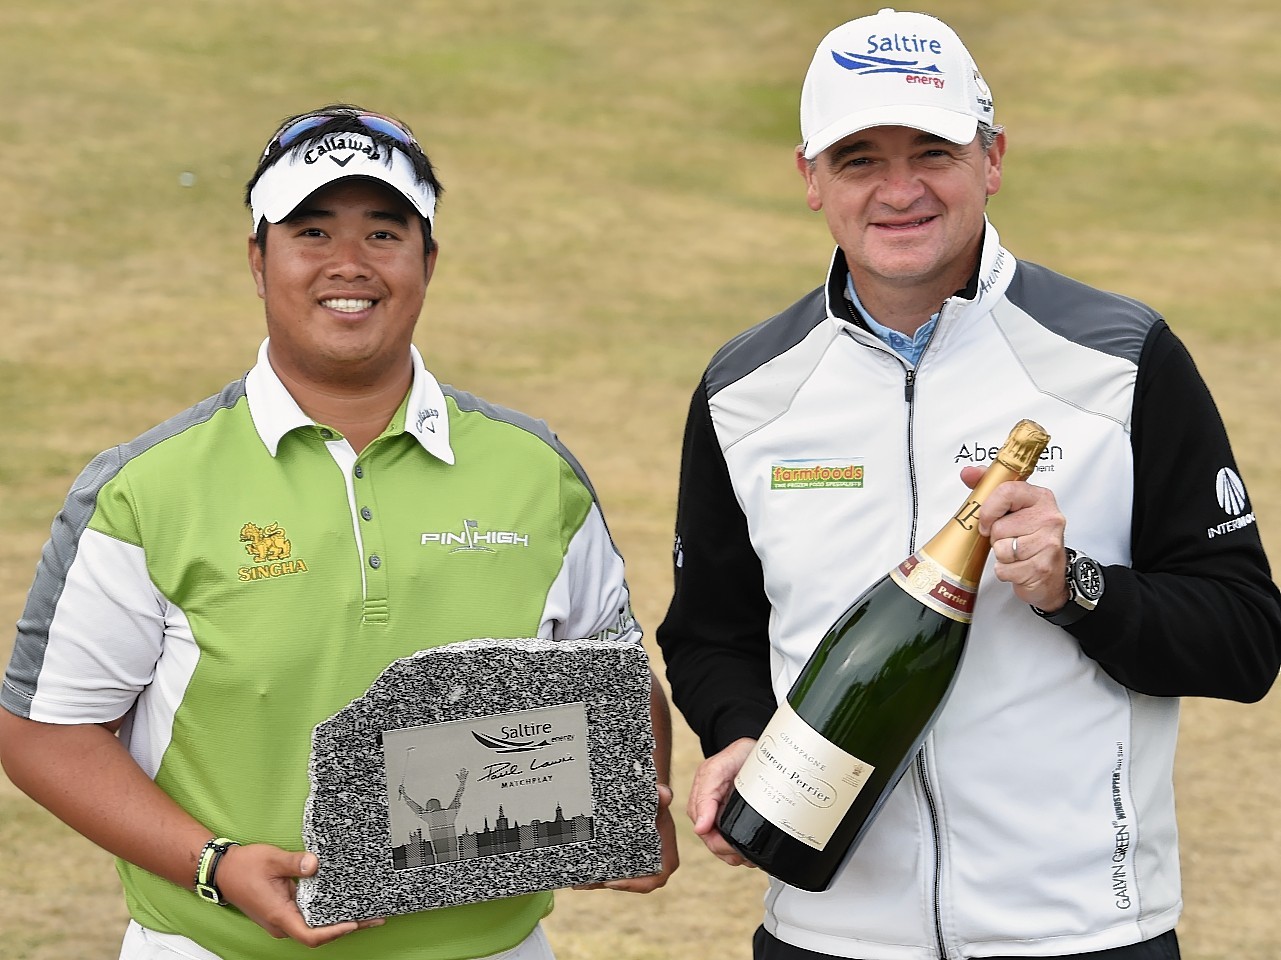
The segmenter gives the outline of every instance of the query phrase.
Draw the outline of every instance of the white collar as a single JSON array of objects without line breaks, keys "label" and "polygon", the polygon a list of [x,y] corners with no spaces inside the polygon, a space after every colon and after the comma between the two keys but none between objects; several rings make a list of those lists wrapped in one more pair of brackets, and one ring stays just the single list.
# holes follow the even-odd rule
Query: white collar
[{"label": "white collar", "polygon": [[[272,456],[276,456],[281,439],[294,429],[313,426],[315,422],[302,410],[272,368],[268,358],[268,339],[259,346],[257,361],[246,377],[246,395],[252,420],[260,438]],[[406,408],[404,432],[414,437],[427,452],[451,466],[455,459],[449,440],[449,424],[444,395],[434,376],[426,369],[419,351],[411,343],[410,350],[413,367],[413,379]]]}]

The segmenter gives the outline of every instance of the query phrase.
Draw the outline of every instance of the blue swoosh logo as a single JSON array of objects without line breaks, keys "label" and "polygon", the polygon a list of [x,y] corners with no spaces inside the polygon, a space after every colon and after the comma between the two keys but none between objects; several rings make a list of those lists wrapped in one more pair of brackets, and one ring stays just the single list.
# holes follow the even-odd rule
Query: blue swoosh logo
[{"label": "blue swoosh logo", "polygon": [[922,75],[939,75],[943,73],[935,63],[924,67],[919,60],[906,61],[851,53],[839,53],[833,50],[831,54],[836,64],[848,70],[857,71],[861,74],[894,73],[908,73]]}]

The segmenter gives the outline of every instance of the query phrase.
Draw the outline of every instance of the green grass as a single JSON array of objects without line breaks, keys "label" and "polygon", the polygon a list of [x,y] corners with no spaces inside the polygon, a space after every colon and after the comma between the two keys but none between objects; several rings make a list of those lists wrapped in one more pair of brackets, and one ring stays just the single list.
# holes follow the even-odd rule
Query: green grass
[{"label": "green grass", "polygon": [[[245,262],[244,182],[265,139],[280,117],[332,100],[351,100],[405,117],[438,163],[446,188],[438,225],[443,250],[416,341],[441,379],[548,419],[590,470],[627,561],[639,616],[652,629],[667,603],[669,545],[684,407],[705,361],[718,344],[821,282],[831,244],[820,217],[807,210],[792,160],[800,82],[816,43],[831,26],[878,5],[766,0],[553,0],[543,3],[350,0],[341,6],[301,0],[44,1],[0,5],[0,88],[6,92],[0,188],[0,411],[7,434],[0,481],[0,619],[16,620],[40,545],[68,484],[88,458],[212,392],[249,366],[264,328]],[[1005,243],[1019,255],[1154,304],[1192,346],[1229,422],[1266,540],[1279,543],[1281,456],[1274,441],[1281,204],[1281,12],[1271,0],[1080,2],[940,0],[930,7],[966,36],[993,90],[1009,139],[1004,185],[989,209]],[[1188,703],[1179,771],[1187,911],[1180,929],[1188,960],[1274,960],[1281,948],[1271,912],[1281,893],[1270,859],[1281,836],[1272,770],[1241,774],[1281,748],[1281,709],[1275,694],[1259,707]],[[0,943],[27,960],[113,959],[122,911],[108,860],[0,782]],[[561,958],[743,957],[759,911],[760,878],[719,867],[682,825],[684,866],[666,890],[644,900],[603,893],[564,895],[550,925]],[[683,727],[676,742],[678,807],[698,757]]]}]

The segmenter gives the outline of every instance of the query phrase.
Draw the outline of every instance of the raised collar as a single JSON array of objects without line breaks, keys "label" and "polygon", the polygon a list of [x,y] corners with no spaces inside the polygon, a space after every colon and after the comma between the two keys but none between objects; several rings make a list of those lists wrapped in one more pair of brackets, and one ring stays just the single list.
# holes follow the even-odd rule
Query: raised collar
[{"label": "raised collar", "polygon": [[[258,435],[271,455],[276,457],[281,438],[295,429],[312,427],[316,424],[300,407],[276,374],[268,359],[268,339],[259,346],[257,361],[246,377],[246,393],[250,414]],[[404,412],[402,431],[414,437],[429,454],[448,464],[453,464],[455,459],[449,439],[449,423],[444,394],[434,376],[426,369],[419,351],[411,343],[410,350],[413,367],[413,378]]]}]

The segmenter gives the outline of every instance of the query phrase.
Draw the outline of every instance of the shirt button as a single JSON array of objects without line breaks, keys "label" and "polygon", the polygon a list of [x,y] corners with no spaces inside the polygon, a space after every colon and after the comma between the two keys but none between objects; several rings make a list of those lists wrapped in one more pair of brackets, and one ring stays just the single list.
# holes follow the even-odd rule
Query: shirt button
[{"label": "shirt button", "polygon": [[320,433],[321,437],[326,440],[331,440],[335,437],[333,431],[327,428],[321,428]]},{"label": "shirt button", "polygon": [[380,557],[376,554],[370,556],[369,560],[369,564],[372,568],[376,569],[380,567],[382,562]]},{"label": "shirt button", "polygon": [[363,519],[367,521],[372,519],[372,511],[367,507],[361,507],[360,514]]},{"label": "shirt button", "polygon": [[363,478],[364,473],[362,464],[357,464],[354,469],[354,474],[356,478]]}]

